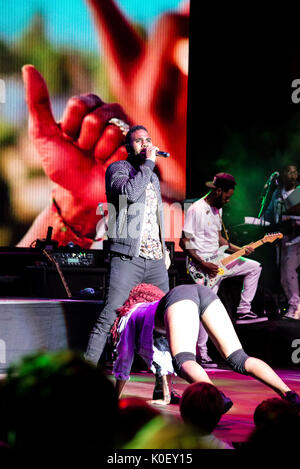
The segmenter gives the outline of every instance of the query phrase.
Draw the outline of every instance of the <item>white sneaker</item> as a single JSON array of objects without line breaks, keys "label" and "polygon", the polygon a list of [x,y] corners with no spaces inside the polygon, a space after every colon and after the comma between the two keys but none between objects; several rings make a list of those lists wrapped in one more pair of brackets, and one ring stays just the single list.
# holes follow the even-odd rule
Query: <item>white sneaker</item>
[{"label": "white sneaker", "polygon": [[237,324],[247,324],[263,322],[268,320],[269,319],[265,316],[257,316],[254,312],[250,311],[249,312],[243,313],[239,313],[236,321],[234,322]]},{"label": "white sneaker", "polygon": [[299,302],[297,306],[293,305],[290,305],[287,312],[283,317],[283,318],[288,319],[294,319],[299,320],[300,318],[300,304]]}]

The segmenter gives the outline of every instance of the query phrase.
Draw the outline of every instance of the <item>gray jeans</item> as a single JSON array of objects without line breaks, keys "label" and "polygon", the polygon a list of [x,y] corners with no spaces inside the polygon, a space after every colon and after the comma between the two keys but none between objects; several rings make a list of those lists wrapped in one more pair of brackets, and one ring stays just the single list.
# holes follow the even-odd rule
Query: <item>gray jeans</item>
[{"label": "gray jeans", "polygon": [[282,244],[281,259],[281,282],[289,304],[289,306],[292,306],[296,309],[300,302],[299,291],[299,285],[298,274],[297,270],[300,265],[300,244],[296,244],[289,246]]},{"label": "gray jeans", "polygon": [[99,316],[91,333],[85,355],[85,358],[97,364],[103,352],[112,325],[116,318],[116,310],[121,307],[128,297],[130,292],[133,287],[141,283],[151,284],[155,285],[165,292],[169,291],[169,282],[167,270],[163,259],[157,260],[150,260],[140,257],[132,257],[132,258],[114,253],[112,253],[110,267],[108,287],[104,306]]}]

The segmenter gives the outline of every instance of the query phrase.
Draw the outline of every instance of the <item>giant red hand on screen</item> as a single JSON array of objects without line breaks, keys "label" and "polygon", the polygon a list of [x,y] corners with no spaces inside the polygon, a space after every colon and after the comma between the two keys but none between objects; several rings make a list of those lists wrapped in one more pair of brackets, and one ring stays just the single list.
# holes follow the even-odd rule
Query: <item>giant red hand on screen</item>
[{"label": "giant red hand on screen", "polygon": [[[162,176],[161,187],[164,198],[182,200],[185,196],[186,107],[187,93],[187,67],[182,66],[182,58],[187,57],[188,28],[188,10],[162,16],[147,41],[140,38],[118,9],[112,0],[88,0],[95,13],[98,32],[102,39],[101,47],[108,59],[110,84],[116,97],[133,121],[145,125],[149,130],[156,144],[162,149],[171,153],[171,158],[158,160]],[[80,235],[80,239],[74,237],[71,230],[63,231],[53,207],[47,207],[37,218],[19,245],[28,247],[35,238],[45,236],[48,225],[54,226],[53,237],[65,245],[70,239],[84,247],[89,247],[91,242],[88,238],[93,237],[96,222],[100,218],[95,215],[97,204],[104,200],[104,172],[108,164],[114,160],[125,157],[125,152],[120,145],[122,137],[118,129],[106,124],[111,116],[127,120],[121,108],[116,105],[107,105],[93,95],[70,99],[60,126],[55,122],[51,112],[47,88],[40,74],[32,66],[26,66],[23,73],[30,116],[30,132],[43,164],[46,173],[56,184],[54,195],[63,220]]]},{"label": "giant red hand on screen", "polygon": [[91,7],[101,41],[101,49],[107,62],[110,79],[110,85],[117,100],[123,107],[134,122],[145,125],[148,129],[157,146],[161,149],[171,153],[171,158],[165,160],[161,158],[158,163],[161,171],[162,180],[161,185],[162,193],[169,198],[181,200],[185,197],[185,172],[187,96],[188,21],[188,1],[186,7],[177,13],[165,14],[159,19],[147,40],[141,38],[118,8],[113,0],[87,0]]},{"label": "giant red hand on screen", "polygon": [[[60,124],[56,123],[52,114],[48,91],[45,81],[38,71],[31,64],[22,68],[26,97],[29,113],[29,131],[35,147],[39,153],[44,170],[48,176],[56,185],[53,192],[55,200],[55,207],[48,208],[39,216],[19,245],[28,245],[34,239],[46,233],[48,225],[54,225],[53,237],[61,242],[72,239],[79,244],[86,247],[90,244],[87,240],[80,242],[80,238],[93,238],[99,216],[95,214],[98,203],[106,201],[104,176],[107,166],[113,161],[126,158],[127,153],[123,144],[124,137],[121,131],[117,126],[107,123],[113,117],[130,122],[122,109],[118,104],[106,104],[98,96],[91,94],[71,98],[68,102]],[[64,227],[55,222],[58,214],[66,222]],[[73,233],[78,233],[78,239],[71,238]]]}]

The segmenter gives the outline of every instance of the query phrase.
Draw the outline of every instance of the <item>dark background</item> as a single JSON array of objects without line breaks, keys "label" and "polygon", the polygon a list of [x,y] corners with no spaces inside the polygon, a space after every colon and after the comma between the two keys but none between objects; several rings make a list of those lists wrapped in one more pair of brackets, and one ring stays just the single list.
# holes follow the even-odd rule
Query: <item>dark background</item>
[{"label": "dark background", "polygon": [[291,97],[293,92],[292,81],[300,77],[300,21],[299,8],[283,6],[264,9],[243,2],[242,7],[220,7],[216,4],[204,8],[198,0],[191,0],[188,120],[187,173],[187,198],[199,198],[205,194],[204,182],[211,179],[216,172],[223,171],[232,173],[236,178],[238,183],[235,194],[225,211],[224,218],[230,229],[243,222],[243,216],[257,216],[260,210],[263,187],[270,174],[274,171],[280,171],[282,166],[288,162],[299,163],[300,143],[300,104],[293,103]]}]

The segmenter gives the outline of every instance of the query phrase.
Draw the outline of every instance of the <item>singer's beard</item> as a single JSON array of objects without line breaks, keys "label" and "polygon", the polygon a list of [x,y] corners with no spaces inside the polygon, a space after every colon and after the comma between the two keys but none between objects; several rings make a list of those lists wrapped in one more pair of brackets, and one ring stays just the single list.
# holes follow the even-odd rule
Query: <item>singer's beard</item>
[{"label": "singer's beard", "polygon": [[138,164],[143,164],[146,160],[146,150],[141,150],[141,152],[135,155],[136,160]]},{"label": "singer's beard", "polygon": [[129,156],[134,165],[138,165],[143,164],[146,160],[146,151],[144,150],[143,152],[143,150],[139,153],[130,152]]},{"label": "singer's beard", "polygon": [[214,202],[214,207],[219,208],[217,209],[221,209],[223,206],[222,197],[221,195],[217,197]]},{"label": "singer's beard", "polygon": [[146,151],[144,148],[138,155],[141,160],[145,161],[146,159]]}]

